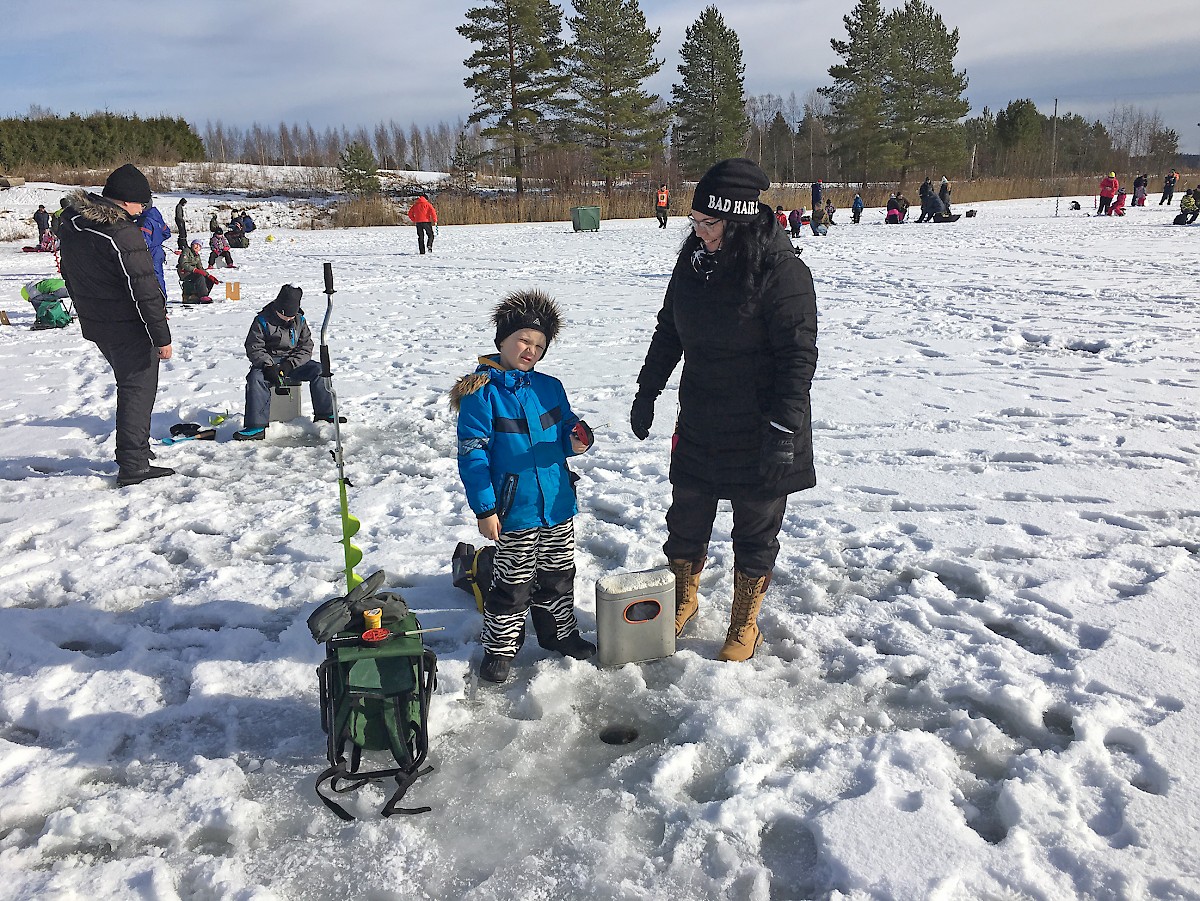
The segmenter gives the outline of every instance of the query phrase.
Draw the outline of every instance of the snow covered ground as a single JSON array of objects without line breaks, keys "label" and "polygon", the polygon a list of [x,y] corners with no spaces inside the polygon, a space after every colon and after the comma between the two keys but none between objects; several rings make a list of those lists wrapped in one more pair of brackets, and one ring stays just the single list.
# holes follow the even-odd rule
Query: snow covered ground
[{"label": "snow covered ground", "polygon": [[[812,397],[819,486],[790,500],[778,569],[761,620],[767,643],[748,665],[716,663],[732,590],[728,510],[719,514],[697,627],[669,660],[606,669],[524,648],[513,681],[501,688],[476,684],[478,612],[449,579],[455,542],[480,542],[456,479],[454,422],[444,392],[491,344],[488,309],[509,288],[541,285],[561,301],[570,322],[540,368],[561,378],[599,443],[580,459],[577,600],[583,629],[594,632],[596,579],[661,563],[673,390],[661,397],[650,441],[629,434],[626,410],[685,222],[606,221],[598,233],[573,233],[568,224],[441,228],[435,256],[418,257],[411,229],[299,232],[266,210],[250,249],[234,252],[242,300],[171,309],[176,356],[164,366],[153,430],[230,413],[217,441],[157,448],[179,476],[121,490],[113,489],[113,387],[100,355],[71,328],[31,333],[19,286],[52,270],[52,260],[0,245],[0,295],[17,327],[0,329],[0,410],[0,895],[8,898],[281,899],[635,899],[1200,898],[1200,688],[1196,604],[1200,585],[1198,228],[1175,227],[1157,206],[1098,220],[1042,200],[987,204],[955,226],[841,225],[826,239],[799,238],[818,285],[821,359]],[[362,522],[363,574],[382,567],[429,627],[441,672],[432,714],[434,772],[405,799],[433,813],[381,821],[382,792],[365,792],[358,822],[344,825],[318,803],[311,784],[325,762],[314,670],[322,655],[303,622],[319,602],[340,593],[337,494],[329,425],[275,424],[265,444],[231,443],[243,404],[243,339],[254,313],[288,280],[304,286],[310,324],[322,319],[321,264],[332,262],[338,289],[330,335],[354,512]],[[634,743],[610,747],[597,738],[611,724],[638,729]],[[62,188],[30,186],[27,203],[55,203]],[[188,213],[203,233],[211,198],[195,198]]]}]

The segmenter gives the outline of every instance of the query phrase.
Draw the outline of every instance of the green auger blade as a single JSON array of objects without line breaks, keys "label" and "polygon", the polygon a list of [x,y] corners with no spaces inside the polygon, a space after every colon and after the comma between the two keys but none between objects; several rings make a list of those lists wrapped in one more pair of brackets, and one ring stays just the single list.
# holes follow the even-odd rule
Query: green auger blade
[{"label": "green auger blade", "polygon": [[354,571],[354,567],[363,560],[363,552],[349,540],[362,528],[359,520],[349,513],[345,480],[341,479],[339,485],[343,537],[340,543],[344,546],[345,571],[347,583],[347,591],[351,590],[363,581]]}]

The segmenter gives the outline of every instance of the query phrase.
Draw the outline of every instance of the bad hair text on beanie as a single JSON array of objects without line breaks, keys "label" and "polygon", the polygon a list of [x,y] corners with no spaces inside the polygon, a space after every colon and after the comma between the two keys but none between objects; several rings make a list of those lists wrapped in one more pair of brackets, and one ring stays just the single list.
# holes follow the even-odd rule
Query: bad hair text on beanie
[{"label": "bad hair text on beanie", "polygon": [[732,158],[714,164],[697,183],[692,205],[693,209],[720,218],[734,221],[747,222],[753,221],[759,214],[759,193],[770,187],[770,181],[763,170],[751,160],[744,158]]}]

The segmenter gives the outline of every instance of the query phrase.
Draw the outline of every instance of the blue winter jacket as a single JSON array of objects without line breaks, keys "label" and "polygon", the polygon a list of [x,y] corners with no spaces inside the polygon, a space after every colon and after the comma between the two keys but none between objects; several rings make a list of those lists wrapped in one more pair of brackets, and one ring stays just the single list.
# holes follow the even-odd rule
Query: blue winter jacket
[{"label": "blue winter jacket", "polygon": [[159,283],[166,295],[166,286],[164,274],[165,251],[163,245],[171,236],[171,231],[156,207],[151,206],[146,208],[138,220],[139,224],[152,258]]},{"label": "blue winter jacket", "polygon": [[470,507],[479,518],[498,514],[503,532],[558,525],[579,512],[565,459],[575,454],[571,444],[571,431],[579,419],[571,410],[560,380],[540,373],[500,369],[498,355],[480,358],[476,372],[459,380],[451,393],[452,403],[458,408],[458,467]]}]

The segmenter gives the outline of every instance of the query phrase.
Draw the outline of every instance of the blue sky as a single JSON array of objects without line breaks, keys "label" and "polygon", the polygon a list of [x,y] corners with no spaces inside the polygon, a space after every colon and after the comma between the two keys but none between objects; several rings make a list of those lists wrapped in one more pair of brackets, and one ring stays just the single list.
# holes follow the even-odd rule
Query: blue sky
[{"label": "blue sky", "polygon": [[[238,124],[372,125],[386,119],[423,125],[467,119],[473,99],[462,83],[471,46],[455,32],[473,0],[260,0],[154,3],[139,0],[48,0],[6,8],[6,39],[0,47],[0,115],[23,115],[33,103],[60,113],[98,110],[181,115],[202,129],[206,120]],[[1061,110],[1103,120],[1116,103],[1156,110],[1180,135],[1183,152],[1200,153],[1200,13],[1193,0],[1144,0],[1137,4],[1081,0],[933,0],[948,25],[960,29],[959,68],[967,68],[972,116],[988,104],[994,111],[1013,99],[1032,98],[1047,115],[1056,96]],[[836,60],[828,39],[846,36],[842,20],[854,3],[825,0],[742,0],[718,5],[743,46],[748,94],[804,95],[828,81],[827,70]],[[641,0],[650,26],[663,30],[658,53],[667,63],[648,87],[668,97],[685,31],[707,3],[678,0]],[[899,5],[899,0],[884,0],[885,9]]]}]

